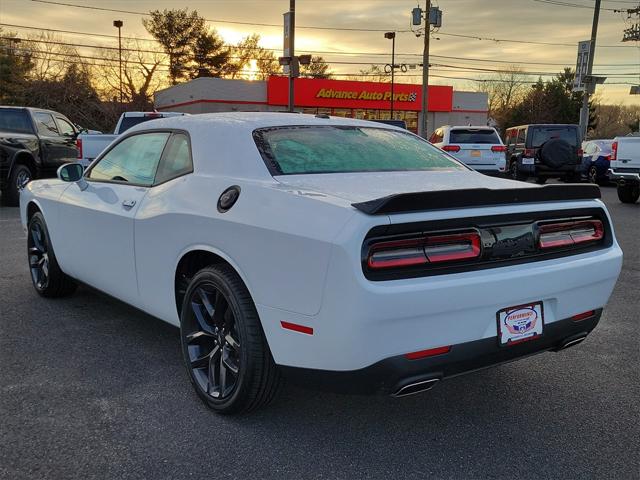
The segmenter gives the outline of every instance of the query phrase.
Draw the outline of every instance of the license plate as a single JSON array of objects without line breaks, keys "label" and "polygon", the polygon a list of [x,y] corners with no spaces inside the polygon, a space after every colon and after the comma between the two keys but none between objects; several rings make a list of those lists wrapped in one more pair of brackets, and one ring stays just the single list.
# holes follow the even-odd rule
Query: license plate
[{"label": "license plate", "polygon": [[535,161],[535,159],[533,158],[522,158],[522,164],[525,165],[533,165]]},{"label": "license plate", "polygon": [[500,346],[506,346],[537,338],[542,335],[544,322],[543,313],[543,301],[528,304],[510,307],[497,311],[498,331],[498,338]]},{"label": "license plate", "polygon": [[470,154],[472,158],[473,157],[481,157],[481,151],[479,150],[471,150]]}]

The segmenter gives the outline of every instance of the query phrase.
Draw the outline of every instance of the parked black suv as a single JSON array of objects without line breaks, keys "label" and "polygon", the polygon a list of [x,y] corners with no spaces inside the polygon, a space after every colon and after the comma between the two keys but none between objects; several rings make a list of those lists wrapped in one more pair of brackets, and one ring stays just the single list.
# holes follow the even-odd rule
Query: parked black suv
[{"label": "parked black suv", "polygon": [[76,138],[79,132],[76,126],[60,113],[48,110],[20,107],[0,107],[0,185],[3,203],[13,206],[18,206],[20,190],[32,179],[55,176],[57,168],[65,163],[77,161]]},{"label": "parked black suv", "polygon": [[505,135],[505,144],[507,148],[507,166],[512,178],[519,180],[525,180],[530,177],[534,177],[537,183],[545,183],[548,178],[560,178],[566,181],[575,182],[580,181],[582,156],[581,143],[581,136],[579,126],[574,124],[533,124],[507,128]]}]

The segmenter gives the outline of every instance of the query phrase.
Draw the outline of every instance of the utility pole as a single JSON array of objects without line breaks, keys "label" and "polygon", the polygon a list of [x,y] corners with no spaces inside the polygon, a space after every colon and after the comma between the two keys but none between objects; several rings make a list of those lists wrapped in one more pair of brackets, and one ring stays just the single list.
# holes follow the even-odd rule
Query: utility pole
[{"label": "utility pole", "polygon": [[[295,43],[295,0],[290,0],[289,17],[289,51],[288,55],[292,60],[295,55],[294,47]],[[289,88],[288,99],[288,112],[294,112],[294,81],[296,72],[295,71],[294,65],[290,65],[289,70],[289,75],[288,84]]]},{"label": "utility pole", "polygon": [[[595,79],[589,82],[585,82],[585,88],[583,94],[583,102],[580,114],[580,127],[582,135],[582,140],[586,139],[588,129],[589,117],[589,100],[590,94],[595,92]],[[591,78],[596,46],[596,40],[601,1],[602,0],[595,0],[594,12],[593,19],[587,70],[587,78]]]},{"label": "utility pole", "polygon": [[391,74],[391,88],[390,111],[390,119],[393,120],[394,116],[394,74],[396,66],[395,63],[395,42],[396,32],[386,32],[383,36],[387,39],[392,39],[392,51]]},{"label": "utility pole", "polygon": [[428,101],[429,57],[430,24],[430,14],[431,4],[430,0],[426,0],[426,4],[424,13],[425,17],[424,48],[423,46],[423,64],[422,93],[421,111],[422,117],[419,127],[419,135],[426,139],[428,136]]},{"label": "utility pole", "polygon": [[112,25],[118,29],[118,40],[119,62],[119,80],[120,100],[120,104],[124,103],[123,102],[123,92],[122,69],[122,56],[121,33],[121,29],[123,25],[123,21],[119,20],[114,20]]}]

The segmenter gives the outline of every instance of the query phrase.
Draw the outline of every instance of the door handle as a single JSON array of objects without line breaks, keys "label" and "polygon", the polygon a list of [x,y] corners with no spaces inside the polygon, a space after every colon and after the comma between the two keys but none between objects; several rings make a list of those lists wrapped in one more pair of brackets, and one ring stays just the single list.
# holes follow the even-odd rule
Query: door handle
[{"label": "door handle", "polygon": [[126,208],[131,208],[136,205],[136,200],[125,200],[122,202],[122,206]]}]

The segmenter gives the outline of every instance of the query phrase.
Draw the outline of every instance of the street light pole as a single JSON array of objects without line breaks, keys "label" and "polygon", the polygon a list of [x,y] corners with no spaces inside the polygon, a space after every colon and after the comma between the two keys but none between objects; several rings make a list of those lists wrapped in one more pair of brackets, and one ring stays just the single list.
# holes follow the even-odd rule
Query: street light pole
[{"label": "street light pole", "polygon": [[430,20],[430,0],[426,0],[425,13],[424,11],[425,19],[424,46],[423,51],[423,62],[422,94],[421,111],[422,117],[419,128],[419,135],[426,139],[428,136],[428,121],[427,117],[428,109],[428,81],[429,59]]},{"label": "street light pole", "polygon": [[394,83],[395,61],[395,39],[396,35],[395,32],[386,32],[384,35],[386,39],[392,39],[392,51],[391,74],[391,88],[390,109],[390,119],[393,120],[394,116]]},{"label": "street light pole", "polygon": [[[585,141],[588,130],[589,116],[589,98],[592,91],[595,92],[595,79],[590,82],[585,84],[583,95],[583,102],[580,114],[580,127],[583,141],[584,139]],[[592,70],[595,53],[597,32],[599,17],[601,0],[595,0],[594,12],[593,19],[589,53],[586,77],[592,78]]]},{"label": "street light pole", "polygon": [[118,40],[119,62],[119,81],[120,99],[120,103],[123,104],[123,92],[122,69],[122,56],[121,33],[121,28],[123,25],[123,21],[119,20],[114,20],[113,25],[114,27],[118,28]]},{"label": "street light pole", "polygon": [[289,66],[289,74],[288,85],[289,89],[288,96],[288,108],[289,112],[294,112],[295,108],[294,85],[295,74],[294,70],[295,66],[293,65],[295,53],[294,49],[295,41],[295,0],[290,0],[290,6],[289,10],[290,14],[289,35],[289,55],[292,62]]}]

